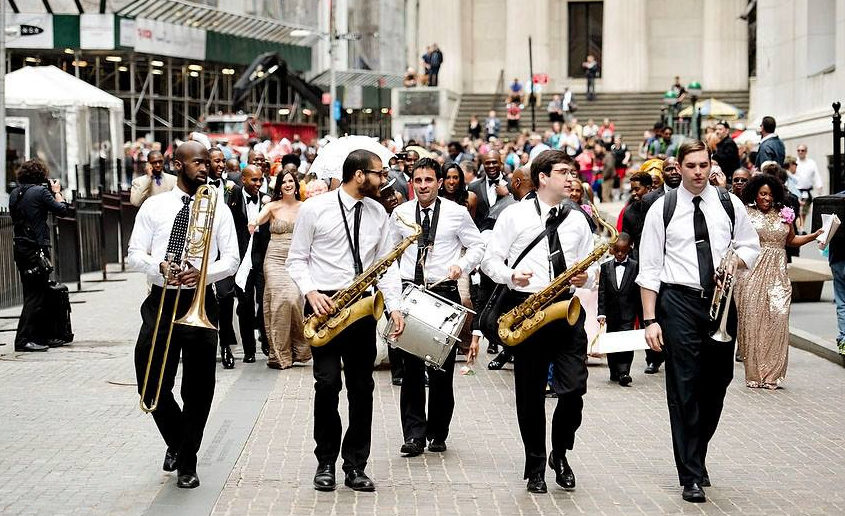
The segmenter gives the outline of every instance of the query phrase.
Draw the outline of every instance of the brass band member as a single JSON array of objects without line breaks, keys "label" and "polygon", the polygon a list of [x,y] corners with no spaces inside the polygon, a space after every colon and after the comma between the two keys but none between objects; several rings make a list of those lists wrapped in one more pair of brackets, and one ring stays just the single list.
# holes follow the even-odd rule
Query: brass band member
[{"label": "brass band member", "polygon": [[[484,245],[479,232],[466,208],[456,203],[438,196],[438,190],[443,182],[443,174],[438,162],[430,158],[423,158],[416,162],[411,177],[415,200],[397,206],[391,218],[391,228],[395,244],[411,233],[411,229],[397,220],[397,214],[408,221],[416,220],[423,228],[418,243],[406,248],[400,262],[400,274],[403,282],[420,285],[438,282],[436,286],[430,287],[431,291],[460,305],[461,301],[457,281],[463,274],[467,274],[480,263],[484,253]],[[428,367],[429,387],[428,414],[426,418],[425,365],[421,358],[400,350],[404,364],[404,378],[401,386],[400,407],[404,441],[400,452],[410,457],[421,454],[429,440],[428,449],[432,452],[446,451],[446,441],[455,404],[453,382],[456,349],[455,345],[441,371]],[[472,359],[478,352],[477,341],[468,358]],[[461,248],[467,248],[466,254],[461,257]]]},{"label": "brass band member", "polygon": [[[682,184],[656,201],[646,216],[641,242],[639,283],[641,292],[646,340],[652,350],[664,351],[666,362],[666,389],[676,466],[684,500],[696,503],[707,501],[703,488],[710,485],[706,462],[707,447],[718,425],[726,391],[733,375],[733,341],[719,342],[710,338],[713,328],[709,316],[711,300],[715,286],[715,270],[728,249],[731,239],[735,241],[736,267],[752,267],[760,251],[758,237],[740,200],[708,183],[711,162],[705,143],[691,140],[681,145],[678,154]],[[728,324],[727,333],[736,336],[736,316]],[[663,210],[667,202],[675,208]]]},{"label": "brass band member", "polygon": [[[343,165],[341,186],[335,191],[309,199],[300,208],[286,264],[289,274],[307,300],[305,313],[329,314],[335,309],[331,297],[339,290],[350,286],[355,277],[391,250],[388,217],[383,207],[376,200],[388,175],[378,155],[365,150],[356,150],[349,154]],[[319,464],[314,479],[314,488],[321,491],[335,490],[335,464],[339,453],[342,457],[346,485],[357,491],[374,491],[375,485],[364,472],[370,452],[374,380],[373,369],[376,353],[376,321],[371,317],[365,317],[354,323],[324,346],[312,347],[315,384],[314,421],[315,454]],[[377,283],[398,334],[405,327],[401,312],[401,285],[395,263]],[[338,396],[341,389],[341,359],[349,403],[349,425],[341,445],[341,420],[338,411]]]},{"label": "brass band member", "polygon": [[[142,323],[135,349],[135,364],[139,394],[142,390],[162,289],[166,289],[157,342],[150,370],[156,373],[160,370],[166,336],[169,330],[177,286],[182,286],[175,317],[181,317],[189,309],[198,284],[200,263],[190,263],[172,275],[169,283],[164,286],[164,277],[167,271],[166,255],[174,253],[176,262],[181,261],[194,195],[198,187],[206,183],[210,155],[202,144],[190,141],[178,146],[174,156],[174,165],[178,173],[176,186],[170,191],[148,198],[141,206],[136,218],[128,249],[128,259],[131,268],[145,273],[152,286],[150,293],[141,306]],[[167,446],[163,467],[165,471],[178,470],[178,487],[193,488],[200,485],[196,470],[197,455],[214,394],[218,331],[174,324],[171,342],[161,383],[160,400],[151,414]],[[210,284],[236,273],[239,259],[235,230],[230,211],[219,202],[215,209],[210,248],[204,250],[209,256],[206,284],[198,287],[207,289],[205,297],[207,316],[216,325],[218,305]],[[180,409],[172,393],[181,355],[182,362],[181,398],[184,406]],[[149,405],[156,391],[156,384],[147,387],[144,403]]]},{"label": "brass band member", "polygon": [[[558,150],[547,150],[539,154],[531,163],[531,179],[537,190],[537,197],[510,205],[500,215],[488,244],[481,267],[495,282],[509,286],[504,309],[509,310],[548,285],[554,277],[564,272],[568,264],[573,264],[586,258],[593,250],[593,236],[586,216],[568,202],[571,189],[579,187],[578,171],[566,153]],[[547,489],[544,477],[546,458],[545,395],[549,365],[553,364],[553,388],[558,396],[552,423],[552,451],[547,460],[556,474],[556,483],[567,489],[575,489],[575,476],[567,461],[566,452],[573,448],[575,433],[582,420],[583,397],[587,384],[586,352],[587,344],[583,311],[575,326],[571,327],[564,321],[554,321],[547,324],[521,344],[513,348],[515,392],[518,422],[526,456],[524,473],[529,493],[545,493]],[[533,247],[514,270],[510,265],[547,226],[558,222],[558,217],[564,217],[557,228]],[[598,277],[595,266],[573,278],[574,287],[589,286]]]}]

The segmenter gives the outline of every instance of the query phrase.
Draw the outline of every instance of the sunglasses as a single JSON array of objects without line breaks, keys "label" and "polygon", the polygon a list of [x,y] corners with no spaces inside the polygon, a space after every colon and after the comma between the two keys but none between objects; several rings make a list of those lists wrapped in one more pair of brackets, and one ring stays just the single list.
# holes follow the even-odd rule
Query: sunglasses
[{"label": "sunglasses", "polygon": [[733,178],[732,181],[732,183],[746,183],[750,180],[746,178]]}]

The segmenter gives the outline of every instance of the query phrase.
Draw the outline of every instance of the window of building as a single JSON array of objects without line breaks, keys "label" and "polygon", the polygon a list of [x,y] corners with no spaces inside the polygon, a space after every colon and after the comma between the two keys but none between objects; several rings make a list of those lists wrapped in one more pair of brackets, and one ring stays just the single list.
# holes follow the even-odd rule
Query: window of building
[{"label": "window of building", "polygon": [[835,35],[836,13],[836,0],[818,0],[807,3],[807,76],[831,71],[835,68]]},{"label": "window of building", "polygon": [[588,55],[593,55],[601,65],[603,12],[603,1],[586,1],[584,2],[568,2],[568,76],[573,77],[584,77],[584,72],[582,65]]}]

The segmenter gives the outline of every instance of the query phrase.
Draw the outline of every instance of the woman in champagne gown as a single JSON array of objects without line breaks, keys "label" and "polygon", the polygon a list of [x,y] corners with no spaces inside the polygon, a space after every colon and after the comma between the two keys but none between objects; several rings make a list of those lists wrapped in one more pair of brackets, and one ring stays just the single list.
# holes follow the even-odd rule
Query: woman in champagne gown
[{"label": "woman in champagne gown", "polygon": [[821,234],[821,230],[809,235],[795,235],[792,224],[795,215],[790,208],[783,208],[784,192],[783,185],[777,177],[765,173],[753,177],[742,190],[743,201],[748,207],[749,217],[759,236],[761,251],[752,270],[743,269],[738,271],[735,286],[735,300],[738,310],[738,345],[744,358],[747,386],[751,388],[777,389],[786,375],[789,341],[789,314],[791,303],[791,284],[788,276],[785,246],[801,246],[813,240]]},{"label": "woman in champagne gown", "polygon": [[256,221],[256,226],[269,221],[271,237],[264,260],[265,285],[264,294],[264,318],[269,347],[268,367],[276,369],[286,369],[292,366],[294,362],[305,362],[311,359],[311,351],[303,336],[303,302],[297,287],[288,275],[285,265],[297,214],[301,202],[295,171],[286,167],[276,180],[271,202],[264,206]]}]

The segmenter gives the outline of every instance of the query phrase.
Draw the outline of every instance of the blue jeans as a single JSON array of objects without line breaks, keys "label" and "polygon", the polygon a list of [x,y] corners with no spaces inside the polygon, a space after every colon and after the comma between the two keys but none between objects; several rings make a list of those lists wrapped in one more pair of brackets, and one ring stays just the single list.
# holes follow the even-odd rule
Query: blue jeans
[{"label": "blue jeans", "polygon": [[845,260],[831,262],[830,266],[833,277],[834,299],[835,299],[838,327],[837,343],[845,339]]}]

